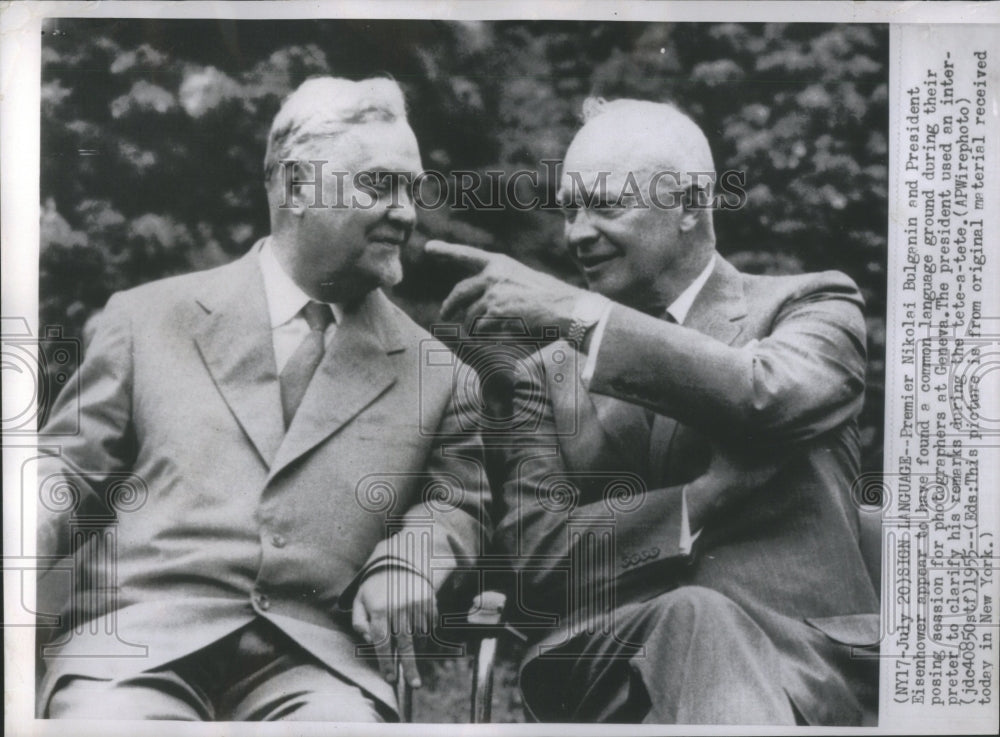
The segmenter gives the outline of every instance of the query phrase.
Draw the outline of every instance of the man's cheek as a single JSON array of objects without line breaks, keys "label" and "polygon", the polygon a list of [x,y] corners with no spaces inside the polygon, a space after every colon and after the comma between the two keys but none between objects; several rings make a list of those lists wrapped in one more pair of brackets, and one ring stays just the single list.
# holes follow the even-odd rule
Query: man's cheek
[{"label": "man's cheek", "polygon": [[599,272],[599,273],[587,278],[588,289],[612,298],[617,298],[626,281],[623,277],[620,263],[611,263]]}]

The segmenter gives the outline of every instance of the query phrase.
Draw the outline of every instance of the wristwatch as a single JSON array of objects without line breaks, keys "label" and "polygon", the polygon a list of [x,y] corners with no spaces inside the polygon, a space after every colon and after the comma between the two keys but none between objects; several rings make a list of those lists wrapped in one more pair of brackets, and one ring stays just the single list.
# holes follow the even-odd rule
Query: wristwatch
[{"label": "wristwatch", "polygon": [[577,299],[573,309],[570,325],[567,336],[570,342],[575,343],[578,348],[582,348],[583,343],[587,334],[600,320],[606,310],[609,301],[606,297],[593,293],[586,293]]}]

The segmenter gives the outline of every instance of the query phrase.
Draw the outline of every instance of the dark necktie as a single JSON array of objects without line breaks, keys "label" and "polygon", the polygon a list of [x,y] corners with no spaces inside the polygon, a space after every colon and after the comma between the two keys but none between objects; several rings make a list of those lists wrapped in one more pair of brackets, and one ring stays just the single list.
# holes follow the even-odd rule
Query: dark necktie
[{"label": "dark necktie", "polygon": [[303,309],[302,312],[311,330],[285,365],[279,377],[284,422],[286,429],[290,424],[315,371],[323,357],[325,346],[325,330],[334,320],[333,313],[329,305],[311,300]]},{"label": "dark necktie", "polygon": [[[650,430],[648,458],[649,458],[649,471],[647,482],[651,488],[663,486],[668,478],[667,469],[667,453],[676,424],[663,417],[657,421],[658,416],[654,411],[646,409],[646,415]],[[676,319],[667,311],[659,313],[665,321],[676,324]]]}]

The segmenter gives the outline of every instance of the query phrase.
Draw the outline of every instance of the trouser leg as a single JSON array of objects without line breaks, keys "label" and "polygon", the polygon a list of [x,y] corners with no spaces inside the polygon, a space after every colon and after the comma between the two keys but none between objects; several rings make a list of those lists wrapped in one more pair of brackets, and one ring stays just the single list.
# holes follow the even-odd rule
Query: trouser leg
[{"label": "trouser leg", "polygon": [[254,674],[231,688],[221,699],[220,706],[232,721],[277,721],[358,722],[383,722],[393,718],[391,712],[357,686],[317,663],[298,662],[291,656],[285,656],[270,668]]},{"label": "trouser leg", "polygon": [[59,683],[50,698],[46,716],[53,718],[106,719],[151,719],[243,721],[292,720],[342,722],[382,722],[396,719],[393,710],[326,666],[268,622],[260,620],[200,650],[155,670],[117,679],[101,679],[79,676],[66,677]]},{"label": "trouser leg", "polygon": [[[638,722],[672,724],[795,724],[795,715],[780,680],[778,654],[767,636],[741,608],[726,597],[708,588],[688,586],[673,590],[648,601],[623,606],[614,612],[612,635],[582,635],[564,647],[526,665],[523,682],[526,698],[540,719],[587,722]],[[540,698],[537,693],[547,686],[552,693]]]},{"label": "trouser leg", "polygon": [[[267,621],[259,619],[218,647],[209,649],[186,660],[180,669],[189,676],[189,682],[200,684],[211,697],[219,721],[262,721],[285,720],[341,722],[379,722],[395,718],[392,710],[379,702],[352,682],[340,676]],[[217,666],[221,660],[224,667],[220,670]]]},{"label": "trouser leg", "polygon": [[778,654],[769,638],[741,607],[717,592],[702,587],[683,587],[651,601],[638,612],[633,622],[634,634],[626,627],[628,640],[640,639],[646,647],[645,657],[635,656],[630,662],[649,694],[650,709],[643,721],[650,723],[795,725],[795,718],[790,701],[781,684]]},{"label": "trouser leg", "polygon": [[214,718],[212,707],[204,697],[172,671],[156,671],[119,679],[98,679],[74,676],[65,678],[58,684],[49,701],[46,716],[57,719],[113,719],[202,721]]}]

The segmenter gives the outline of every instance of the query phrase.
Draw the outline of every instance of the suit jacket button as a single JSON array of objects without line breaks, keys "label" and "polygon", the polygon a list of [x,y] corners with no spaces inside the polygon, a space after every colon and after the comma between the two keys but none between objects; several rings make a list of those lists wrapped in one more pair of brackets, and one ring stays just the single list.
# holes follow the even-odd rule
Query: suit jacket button
[{"label": "suit jacket button", "polygon": [[275,535],[271,538],[271,542],[274,547],[281,548],[286,545],[286,540],[283,536],[279,535]]},{"label": "suit jacket button", "polygon": [[265,594],[257,594],[256,599],[257,599],[257,603],[260,609],[266,611],[270,608],[270,601],[269,597]]}]

